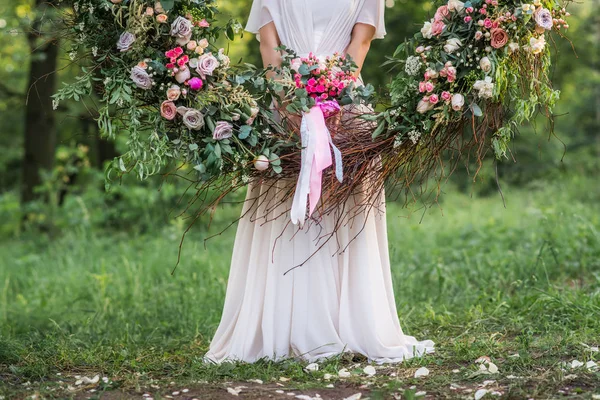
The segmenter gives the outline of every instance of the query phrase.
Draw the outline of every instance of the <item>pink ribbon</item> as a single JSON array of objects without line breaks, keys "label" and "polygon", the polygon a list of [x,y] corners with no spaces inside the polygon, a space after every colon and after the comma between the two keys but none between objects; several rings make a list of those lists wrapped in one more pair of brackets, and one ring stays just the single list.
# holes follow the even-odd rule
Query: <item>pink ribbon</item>
[{"label": "pink ribbon", "polygon": [[339,151],[332,143],[330,133],[326,126],[323,111],[319,106],[314,106],[308,113],[304,113],[301,126],[302,146],[303,145],[301,167],[291,211],[291,218],[293,223],[303,225],[306,216],[307,196],[309,200],[309,217],[314,211],[322,194],[322,172],[333,164],[331,149],[332,147],[336,155],[336,174],[340,183],[343,179],[341,171],[341,155]]}]

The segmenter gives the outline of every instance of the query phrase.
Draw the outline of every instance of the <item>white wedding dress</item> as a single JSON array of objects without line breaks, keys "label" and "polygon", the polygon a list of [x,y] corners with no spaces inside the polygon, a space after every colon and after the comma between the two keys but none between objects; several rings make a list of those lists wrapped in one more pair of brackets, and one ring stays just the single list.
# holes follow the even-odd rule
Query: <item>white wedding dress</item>
[{"label": "white wedding dress", "polygon": [[[264,358],[275,360],[292,357],[313,361],[348,352],[363,354],[374,362],[397,362],[433,351],[434,344],[431,340],[420,341],[403,333],[399,323],[394,297],[389,260],[384,197],[382,193],[379,206],[360,214],[338,228],[334,237],[328,241],[322,235],[335,230],[336,215],[317,215],[301,229],[291,224],[288,212],[291,201],[277,205],[277,195],[257,206],[249,200],[266,191],[266,184],[256,183],[250,185],[235,241],[222,319],[205,359],[213,362],[234,361],[254,362]],[[302,55],[309,54],[325,55],[344,51],[350,42],[352,29],[357,22],[373,25],[376,29],[375,38],[382,38],[385,34],[383,18],[385,0],[254,0],[246,30],[256,34],[263,25],[274,21],[281,43]],[[304,265],[289,271],[306,260]],[[361,202],[357,197],[348,201]]]}]

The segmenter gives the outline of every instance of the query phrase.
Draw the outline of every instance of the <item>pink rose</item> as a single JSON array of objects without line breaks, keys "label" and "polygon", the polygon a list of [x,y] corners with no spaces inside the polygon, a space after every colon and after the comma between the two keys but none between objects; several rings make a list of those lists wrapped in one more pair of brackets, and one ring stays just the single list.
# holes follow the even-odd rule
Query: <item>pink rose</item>
[{"label": "pink rose", "polygon": [[425,90],[428,92],[430,92],[434,90],[434,84],[430,81],[429,81],[425,83]]},{"label": "pink rose", "polygon": [[483,36],[483,32],[481,31],[477,31],[475,34],[475,40],[480,40]]},{"label": "pink rose", "polygon": [[223,140],[232,137],[233,133],[233,126],[229,123],[225,121],[218,121],[213,132],[213,139],[216,140]]},{"label": "pink rose", "polygon": [[451,93],[447,91],[443,91],[441,95],[441,97],[445,102],[450,101],[452,97]]},{"label": "pink rose", "polygon": [[448,82],[454,82],[456,79],[457,71],[455,67],[451,66],[447,67],[447,75],[446,77]]},{"label": "pink rose", "polygon": [[467,23],[471,22],[472,18],[471,16],[467,16],[465,17],[464,18],[464,22]]},{"label": "pink rose", "polygon": [[168,100],[162,103],[160,108],[160,112],[162,117],[168,120],[172,120],[176,117],[177,113],[177,108],[173,102]]},{"label": "pink rose", "polygon": [[439,36],[443,31],[445,27],[446,26],[444,22],[440,20],[436,21],[435,20],[432,24],[431,32],[433,36]]},{"label": "pink rose", "polygon": [[433,93],[430,97],[429,95],[429,102],[432,104],[437,104],[439,102],[439,98],[438,95],[434,94]]},{"label": "pink rose", "polygon": [[488,29],[492,28],[492,21],[488,18],[487,17],[484,21],[484,27]]},{"label": "pink rose", "polygon": [[448,6],[446,5],[439,7],[436,12],[434,18],[435,21],[440,21],[446,18],[449,14]]},{"label": "pink rose", "polygon": [[189,41],[186,46],[188,50],[193,51],[194,51],[197,46],[197,42],[193,40]]},{"label": "pink rose", "polygon": [[206,28],[210,26],[210,24],[205,20],[207,19],[202,19],[198,24],[198,26],[202,28]]},{"label": "pink rose", "polygon": [[200,78],[194,77],[187,81],[187,83],[192,90],[200,90],[203,86],[203,82]]},{"label": "pink rose", "polygon": [[491,46],[498,49],[504,46],[508,43],[508,34],[501,28],[496,28],[491,31]]}]

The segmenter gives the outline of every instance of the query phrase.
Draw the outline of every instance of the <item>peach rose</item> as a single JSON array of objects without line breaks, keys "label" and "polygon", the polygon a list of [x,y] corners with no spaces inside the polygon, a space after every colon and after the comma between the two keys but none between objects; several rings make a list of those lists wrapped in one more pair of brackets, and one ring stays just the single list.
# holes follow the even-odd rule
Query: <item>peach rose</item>
[{"label": "peach rose", "polygon": [[178,100],[181,94],[181,90],[179,86],[175,85],[173,85],[168,89],[167,90],[167,96],[168,100],[173,101],[174,101]]},{"label": "peach rose", "polygon": [[164,118],[168,120],[172,120],[176,117],[177,113],[177,108],[173,102],[168,100],[162,103],[160,108],[161,116]]},{"label": "peach rose", "polygon": [[160,23],[166,23],[168,20],[168,16],[165,14],[160,14],[156,16],[156,21]]}]

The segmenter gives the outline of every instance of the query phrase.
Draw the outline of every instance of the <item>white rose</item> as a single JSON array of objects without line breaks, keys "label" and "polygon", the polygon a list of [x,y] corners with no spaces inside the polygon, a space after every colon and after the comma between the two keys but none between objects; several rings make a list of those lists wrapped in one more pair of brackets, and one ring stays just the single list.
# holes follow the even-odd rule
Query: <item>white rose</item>
[{"label": "white rose", "polygon": [[457,93],[452,96],[451,102],[453,110],[458,111],[462,110],[465,101],[463,95]]},{"label": "white rose", "polygon": [[473,88],[478,91],[478,96],[485,99],[493,97],[494,85],[490,76],[486,76],[485,80],[478,80],[474,83]]},{"label": "white rose", "polygon": [[429,20],[427,23],[426,21],[423,27],[422,26],[421,32],[424,38],[429,39],[433,38],[432,37],[432,24]]},{"label": "white rose", "polygon": [[448,3],[448,10],[451,11],[461,12],[464,8],[464,3],[458,0],[449,0]]},{"label": "white rose", "polygon": [[546,44],[545,38],[543,35],[538,38],[532,37],[529,44],[530,46],[530,50],[533,54],[537,54],[541,53],[544,49]]},{"label": "white rose", "polygon": [[450,54],[459,49],[462,45],[462,43],[460,39],[455,38],[451,38],[446,41],[446,43],[443,48],[445,52]]},{"label": "white rose", "polygon": [[417,106],[417,112],[423,114],[429,111],[434,108],[435,105],[430,102],[427,100],[421,99],[423,100],[420,100]]},{"label": "white rose", "polygon": [[479,62],[481,68],[485,73],[489,73],[492,69],[492,64],[489,58],[488,57],[484,57],[480,60],[480,64]]},{"label": "white rose", "polygon": [[175,75],[175,80],[179,83],[181,84],[190,79],[191,75],[190,69],[187,67],[182,67]]}]

